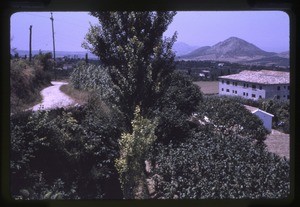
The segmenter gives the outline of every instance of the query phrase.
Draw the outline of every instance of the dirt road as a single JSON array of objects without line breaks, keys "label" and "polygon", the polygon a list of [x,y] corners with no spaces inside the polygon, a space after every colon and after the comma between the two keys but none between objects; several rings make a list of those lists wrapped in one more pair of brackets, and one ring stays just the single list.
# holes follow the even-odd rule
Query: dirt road
[{"label": "dirt road", "polygon": [[31,108],[30,109],[34,111],[40,110],[44,110],[49,109],[60,107],[65,107],[70,105],[75,104],[75,101],[61,91],[60,88],[62,85],[69,84],[66,82],[57,81],[53,81],[50,83],[54,86],[50,86],[42,90],[41,93],[43,100],[42,102],[36,105]]}]

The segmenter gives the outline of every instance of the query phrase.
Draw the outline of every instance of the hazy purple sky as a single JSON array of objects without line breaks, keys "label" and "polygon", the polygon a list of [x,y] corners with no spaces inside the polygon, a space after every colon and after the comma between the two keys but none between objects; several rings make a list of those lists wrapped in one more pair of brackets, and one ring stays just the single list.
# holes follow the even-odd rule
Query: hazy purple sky
[{"label": "hazy purple sky", "polygon": [[[217,11],[215,12],[178,12],[165,34],[169,38],[176,30],[178,33],[178,42],[184,42],[193,46],[211,46],[232,36],[236,36],[254,44],[264,50],[275,52],[289,51],[289,18],[286,13],[279,11],[265,11],[221,12]],[[32,50],[52,50],[52,32],[51,27],[50,12],[23,12],[21,13],[15,13],[11,18],[11,46],[21,50],[28,50],[29,46],[29,28],[32,24]],[[89,28],[89,21],[93,24],[97,23],[97,19],[91,16],[86,12],[53,12],[56,47],[56,51],[85,51],[81,46],[83,39]]]}]

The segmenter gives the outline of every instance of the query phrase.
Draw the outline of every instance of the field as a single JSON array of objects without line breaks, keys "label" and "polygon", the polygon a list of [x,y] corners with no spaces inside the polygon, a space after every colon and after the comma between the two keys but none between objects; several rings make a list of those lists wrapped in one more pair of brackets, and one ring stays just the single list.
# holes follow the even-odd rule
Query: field
[{"label": "field", "polygon": [[276,130],[272,129],[272,130],[271,134],[268,135],[266,141],[265,139],[265,143],[267,146],[268,151],[272,152],[282,157],[286,157],[286,158],[290,159],[290,139],[289,134],[285,134]]},{"label": "field", "polygon": [[218,89],[219,91],[218,84],[220,82],[216,81],[196,81],[198,82],[194,82],[194,84],[198,85],[203,93],[206,95],[214,94],[218,94]]}]

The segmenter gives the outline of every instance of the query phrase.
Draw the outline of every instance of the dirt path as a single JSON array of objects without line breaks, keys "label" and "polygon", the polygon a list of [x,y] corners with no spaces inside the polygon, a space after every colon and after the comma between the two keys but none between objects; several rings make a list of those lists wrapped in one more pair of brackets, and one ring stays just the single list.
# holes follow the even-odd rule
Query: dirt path
[{"label": "dirt path", "polygon": [[266,146],[267,144],[267,149],[271,152],[272,152],[282,157],[284,156],[285,157],[289,159],[290,159],[290,138],[289,134],[285,134],[276,130],[272,129],[272,131],[267,137],[265,141]]},{"label": "dirt path", "polygon": [[65,107],[76,103],[75,101],[61,91],[60,88],[63,85],[68,84],[67,82],[53,81],[50,83],[54,86],[50,86],[42,90],[41,93],[43,100],[42,102],[36,105],[31,108],[30,109],[34,111],[40,110],[44,110],[49,109],[60,107]]}]

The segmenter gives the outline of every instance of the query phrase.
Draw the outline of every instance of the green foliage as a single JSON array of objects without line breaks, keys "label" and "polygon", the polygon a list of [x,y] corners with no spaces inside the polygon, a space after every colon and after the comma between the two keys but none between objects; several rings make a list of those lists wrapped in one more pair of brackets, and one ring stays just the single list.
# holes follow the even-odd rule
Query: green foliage
[{"label": "green foliage", "polygon": [[176,12],[91,12],[99,21],[100,25],[95,25],[91,27],[85,38],[84,47],[99,57],[104,66],[108,68],[108,72],[113,84],[117,102],[114,102],[126,116],[126,124],[130,127],[136,105],[140,105],[142,114],[146,114],[149,107],[153,106],[159,97],[165,92],[166,86],[168,86],[170,74],[175,69],[174,60],[174,55],[171,48],[175,40],[175,35],[170,39],[162,40],[163,34],[171,22]]},{"label": "green foliage", "polygon": [[134,118],[132,122],[132,126],[133,130],[132,134],[127,133],[123,133],[119,142],[120,148],[120,157],[115,161],[115,165],[119,173],[120,177],[120,181],[122,186],[123,192],[125,199],[142,198],[147,198],[147,188],[145,185],[145,176],[144,172],[145,166],[144,164],[145,160],[145,156],[151,146],[157,138],[155,135],[156,121],[151,121],[142,117],[140,113],[140,108],[141,107],[137,106],[135,111]]},{"label": "green foliage", "polygon": [[[250,112],[241,104],[232,100],[232,99],[225,97],[206,97],[202,104],[199,107],[197,118],[205,122],[205,126],[206,130],[216,130],[225,135],[232,134],[236,134],[254,139],[260,142],[264,141],[268,132],[263,126],[262,121],[257,117]],[[204,120],[206,116],[206,121]]]},{"label": "green foliage", "polygon": [[251,139],[233,135],[226,136],[211,132],[201,132],[195,133],[192,138],[183,143],[175,145],[171,143],[167,146],[159,144],[156,147],[157,156],[153,154],[148,158],[154,161],[153,166],[157,166],[153,169],[152,178],[155,182],[157,198],[161,198],[170,199],[174,198],[185,199],[240,199],[287,198],[290,194],[290,162],[272,153],[267,152],[264,148],[253,145]]},{"label": "green foliage", "polygon": [[154,114],[158,118],[159,122],[156,132],[158,137],[158,141],[166,143],[171,140],[175,141],[175,140],[179,141],[189,136],[191,129],[190,123],[187,121],[192,113],[198,110],[198,107],[202,100],[202,94],[198,87],[193,84],[188,78],[178,73],[173,73],[171,77],[171,81],[166,91],[158,100],[153,110]]},{"label": "green foliage", "polygon": [[[13,197],[23,199],[74,199],[117,198],[121,198],[121,191],[117,177],[117,172],[114,167],[114,160],[119,156],[118,149],[118,139],[121,134],[118,127],[118,122],[114,120],[117,115],[113,109],[108,109],[103,105],[101,106],[97,105],[97,111],[93,111],[92,103],[85,108],[79,108],[66,110],[60,109],[49,111],[43,111],[22,113],[11,116],[11,188]],[[20,190],[25,189],[22,195]],[[26,196],[28,191],[30,196]]]},{"label": "green foliage", "polygon": [[50,77],[49,73],[45,71],[45,67],[43,63],[37,57],[31,62],[21,59],[15,59],[11,60],[10,71],[10,88],[11,96],[10,94],[11,112],[14,113],[23,109],[22,107],[27,104],[34,102],[37,97],[39,93],[39,89],[44,86],[50,84]]},{"label": "green foliage", "polygon": [[289,101],[288,101],[268,99],[266,100],[261,100],[260,103],[260,107],[264,110],[274,115],[272,127],[279,130],[283,131],[285,133],[290,133],[290,105]]},{"label": "green foliage", "polygon": [[252,100],[250,99],[246,99],[239,97],[227,97],[234,102],[237,102],[243,104],[253,106],[261,109],[265,111],[274,115],[273,119],[272,120],[272,128],[279,130],[285,133],[290,133],[290,101],[288,100],[267,99],[261,99],[257,101]]},{"label": "green foliage", "polygon": [[102,66],[98,66],[91,64],[87,64],[83,62],[80,62],[74,69],[70,77],[71,82],[74,88],[77,89],[84,90],[92,92],[96,95],[97,94],[103,100],[112,101],[112,100],[116,101],[118,100],[114,100],[118,98],[115,94],[115,93],[113,89],[113,85],[110,77],[108,73],[107,69]]}]

